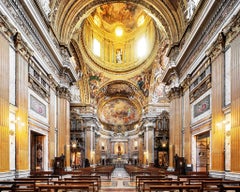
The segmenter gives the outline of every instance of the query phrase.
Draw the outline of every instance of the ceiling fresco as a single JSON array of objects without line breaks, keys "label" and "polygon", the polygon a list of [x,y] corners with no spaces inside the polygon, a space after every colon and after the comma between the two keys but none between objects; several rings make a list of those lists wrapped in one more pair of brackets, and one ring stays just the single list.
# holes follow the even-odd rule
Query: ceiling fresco
[{"label": "ceiling fresco", "polygon": [[101,26],[102,27],[109,32],[112,32],[109,30],[111,26],[117,24],[121,24],[125,29],[128,33],[129,32],[133,30],[137,27],[137,22],[141,15],[142,17],[146,16],[145,12],[138,5],[130,3],[111,3],[109,4],[105,4],[98,7],[96,9],[92,14],[93,17],[99,18]]},{"label": "ceiling fresco", "polygon": [[124,98],[116,98],[107,102],[101,107],[100,107],[98,112],[101,122],[105,124],[116,125],[122,126],[123,125],[129,125],[137,122],[140,118],[140,113],[136,105],[131,102],[131,101]]}]

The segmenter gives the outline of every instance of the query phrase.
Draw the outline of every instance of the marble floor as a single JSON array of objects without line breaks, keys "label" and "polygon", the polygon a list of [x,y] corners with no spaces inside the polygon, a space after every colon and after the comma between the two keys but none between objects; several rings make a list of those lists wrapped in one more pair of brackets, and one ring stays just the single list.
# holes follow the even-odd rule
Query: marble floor
[{"label": "marble floor", "polygon": [[111,177],[111,181],[108,180],[103,177],[102,180],[102,184],[100,192],[110,191],[115,192],[134,192],[136,191],[135,187],[135,183],[134,181],[130,181],[130,178],[128,174],[125,170],[124,168],[115,168],[113,172]]}]

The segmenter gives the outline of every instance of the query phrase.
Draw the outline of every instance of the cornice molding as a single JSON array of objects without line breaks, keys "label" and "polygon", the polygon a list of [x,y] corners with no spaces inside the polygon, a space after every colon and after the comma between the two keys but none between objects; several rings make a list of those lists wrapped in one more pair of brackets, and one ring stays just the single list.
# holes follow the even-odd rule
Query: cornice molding
[{"label": "cornice molding", "polygon": [[13,35],[14,37],[14,33],[15,35],[17,31],[16,29],[9,21],[6,16],[4,16],[0,11],[0,31],[10,42]]}]

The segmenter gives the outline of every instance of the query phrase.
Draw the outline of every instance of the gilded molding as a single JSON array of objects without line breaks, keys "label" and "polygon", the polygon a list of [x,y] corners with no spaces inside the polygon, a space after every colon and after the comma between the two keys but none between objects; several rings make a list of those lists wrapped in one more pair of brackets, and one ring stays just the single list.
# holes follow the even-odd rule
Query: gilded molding
[{"label": "gilded molding", "polygon": [[226,38],[224,34],[222,33],[221,32],[218,36],[217,40],[213,43],[211,47],[206,51],[206,55],[211,59],[211,62],[215,60],[224,50],[225,46],[225,42]]},{"label": "gilded molding", "polygon": [[183,92],[184,92],[188,89],[189,89],[190,84],[191,80],[191,76],[189,73],[186,78],[185,78],[181,84],[182,89],[183,87]]},{"label": "gilded molding", "polygon": [[223,29],[223,32],[226,37],[226,46],[227,46],[239,35],[240,29],[240,12],[238,12],[238,14],[233,18],[231,23]]},{"label": "gilded molding", "polygon": [[50,88],[56,92],[57,86],[58,88],[58,83],[57,82],[51,74],[48,75],[49,80],[49,84]]},{"label": "gilded molding", "polygon": [[30,49],[25,41],[23,41],[21,34],[18,32],[17,32],[14,37],[14,41],[15,47],[17,52],[21,54],[25,59],[26,61],[30,61],[29,60],[32,56],[33,55],[33,51]]},{"label": "gilded molding", "polygon": [[61,98],[68,100],[70,103],[71,95],[69,89],[66,87],[62,87],[58,86],[57,89],[57,96],[59,96]]},{"label": "gilded molding", "polygon": [[15,34],[16,34],[17,30],[16,29],[8,20],[6,16],[4,16],[0,11],[0,32],[4,34],[10,42],[10,38]]},{"label": "gilded molding", "polygon": [[171,88],[167,95],[167,96],[171,102],[173,100],[181,97],[183,93],[183,90],[181,86],[177,87],[175,87]]},{"label": "gilded molding", "polygon": [[[169,39],[173,39],[173,43],[174,42],[178,41],[179,35],[178,27],[173,14],[169,18],[165,18],[156,8],[157,4],[154,6],[148,2],[144,1],[135,0],[131,0],[131,3],[141,4],[141,6],[145,7],[150,11],[152,15],[160,21],[160,25],[164,26],[165,32],[169,35]],[[120,2],[117,0],[113,0],[109,1],[103,0],[97,0],[89,2],[86,4],[80,4],[83,8],[75,15],[73,20],[69,28],[67,29],[64,28],[64,31],[61,32],[61,37],[60,37],[63,41],[70,38],[72,34],[74,29],[81,19],[83,19],[86,17],[86,13],[89,13],[89,9],[90,10],[98,5],[109,3]],[[162,2],[160,8],[161,9],[167,9],[165,4],[166,3]],[[60,25],[61,28],[67,21],[64,19]],[[54,18],[56,17],[56,13],[54,13]],[[173,24],[170,27],[169,23]],[[167,10],[162,10],[165,11]]]}]

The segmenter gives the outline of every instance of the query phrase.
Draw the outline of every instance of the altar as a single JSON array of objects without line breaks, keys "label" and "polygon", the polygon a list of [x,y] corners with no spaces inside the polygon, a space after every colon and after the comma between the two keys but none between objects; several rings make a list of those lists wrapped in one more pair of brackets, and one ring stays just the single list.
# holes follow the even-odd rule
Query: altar
[{"label": "altar", "polygon": [[120,167],[124,167],[125,164],[128,164],[128,160],[126,159],[116,158],[118,159],[113,159],[112,162],[114,166],[120,168]]}]

